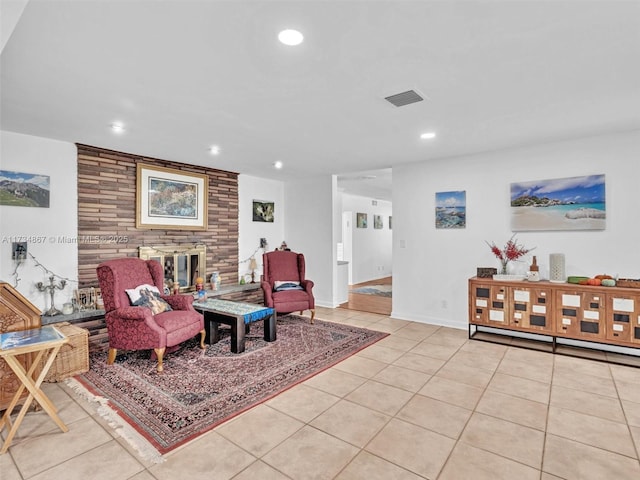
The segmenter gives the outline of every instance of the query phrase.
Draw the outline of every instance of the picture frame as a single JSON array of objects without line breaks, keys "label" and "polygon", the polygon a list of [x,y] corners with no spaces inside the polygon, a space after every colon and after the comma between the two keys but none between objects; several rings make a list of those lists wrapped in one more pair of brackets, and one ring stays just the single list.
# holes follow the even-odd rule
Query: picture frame
[{"label": "picture frame", "polygon": [[445,192],[436,192],[435,197],[435,229],[462,229],[466,228],[466,191],[449,191]]},{"label": "picture frame", "polygon": [[208,175],[138,163],[137,168],[136,211],[136,228],[146,229],[208,230]]},{"label": "picture frame", "polygon": [[50,177],[47,175],[0,170],[0,205],[28,207],[50,208]]},{"label": "picture frame", "polygon": [[274,223],[275,215],[275,204],[273,201],[269,201],[253,200],[252,209],[252,218],[254,222],[261,222]]},{"label": "picture frame", "polygon": [[100,309],[104,307],[100,288],[92,287],[88,287],[86,288],[79,288],[74,291],[74,298],[75,306],[78,311],[86,311]]},{"label": "picture frame", "polygon": [[593,175],[548,179],[514,183],[510,185],[511,230],[515,232],[522,231],[557,231],[580,230],[606,230],[606,201],[605,174]]},{"label": "picture frame", "polygon": [[356,213],[356,227],[359,228],[367,228],[367,213]]},{"label": "picture frame", "polygon": [[383,222],[382,215],[380,215],[374,214],[374,229],[382,229],[383,227]]}]

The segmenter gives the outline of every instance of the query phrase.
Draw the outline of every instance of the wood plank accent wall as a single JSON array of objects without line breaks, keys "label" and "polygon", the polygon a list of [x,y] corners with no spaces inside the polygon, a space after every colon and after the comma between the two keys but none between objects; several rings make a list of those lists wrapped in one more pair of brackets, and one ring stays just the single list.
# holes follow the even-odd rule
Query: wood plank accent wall
[{"label": "wood plank accent wall", "polygon": [[[205,244],[207,251],[207,276],[215,270],[221,273],[223,283],[237,283],[238,276],[238,173],[230,172],[113,151],[77,143],[78,153],[78,271],[80,288],[98,286],[96,268],[102,261],[125,256],[138,257],[138,246],[181,245]],[[208,209],[208,231],[145,229],[136,229],[136,167],[138,162],[209,176]]]}]

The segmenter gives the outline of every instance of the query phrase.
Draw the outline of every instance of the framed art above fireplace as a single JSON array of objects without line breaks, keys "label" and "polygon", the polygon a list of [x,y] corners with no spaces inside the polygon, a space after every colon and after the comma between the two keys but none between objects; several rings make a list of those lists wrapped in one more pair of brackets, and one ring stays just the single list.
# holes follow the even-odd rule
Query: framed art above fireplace
[{"label": "framed art above fireplace", "polygon": [[144,164],[138,163],[137,168],[136,211],[136,228],[157,229],[207,230],[208,183],[208,176],[189,172]]}]

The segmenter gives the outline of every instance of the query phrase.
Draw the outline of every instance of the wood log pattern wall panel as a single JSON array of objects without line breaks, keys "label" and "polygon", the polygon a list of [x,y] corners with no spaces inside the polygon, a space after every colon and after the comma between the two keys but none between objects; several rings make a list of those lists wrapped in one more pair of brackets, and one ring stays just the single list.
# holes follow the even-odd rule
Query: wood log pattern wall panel
[{"label": "wood log pattern wall panel", "polygon": [[[207,276],[213,271],[220,271],[224,283],[238,282],[238,173],[230,172],[124,153],[78,144],[78,252],[79,288],[98,286],[96,268],[99,263],[106,260],[125,256],[138,257],[138,246],[205,244],[207,249]],[[136,163],[143,163],[195,173],[209,175],[208,207],[208,231],[199,231],[152,229],[136,229]]]}]

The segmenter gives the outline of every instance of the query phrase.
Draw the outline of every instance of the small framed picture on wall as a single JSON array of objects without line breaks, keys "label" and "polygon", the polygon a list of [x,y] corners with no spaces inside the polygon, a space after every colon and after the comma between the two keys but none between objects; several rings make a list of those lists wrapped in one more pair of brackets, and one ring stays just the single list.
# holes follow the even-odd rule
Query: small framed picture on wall
[{"label": "small framed picture on wall", "polygon": [[265,222],[272,223],[274,222],[275,206],[274,202],[268,201],[253,200],[253,222]]},{"label": "small framed picture on wall", "polygon": [[436,229],[461,229],[466,228],[466,191],[451,191],[447,192],[436,192],[435,225]]}]

